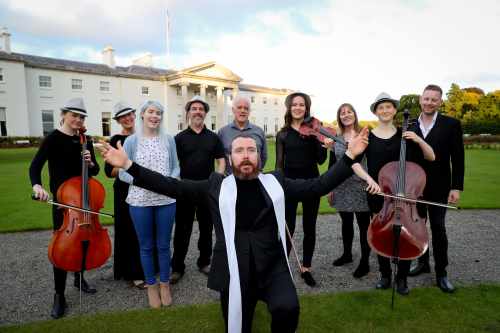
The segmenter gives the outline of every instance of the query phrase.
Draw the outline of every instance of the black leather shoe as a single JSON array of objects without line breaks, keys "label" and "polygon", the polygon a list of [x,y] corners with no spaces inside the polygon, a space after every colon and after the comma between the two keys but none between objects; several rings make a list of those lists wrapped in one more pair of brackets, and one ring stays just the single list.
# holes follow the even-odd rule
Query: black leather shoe
[{"label": "black leather shoe", "polygon": [[409,288],[408,288],[406,279],[397,279],[396,284],[396,291],[401,295],[405,296],[409,294]]},{"label": "black leather shoe", "polygon": [[435,280],[437,280],[437,286],[444,292],[449,293],[453,293],[455,290],[455,288],[451,283],[446,276],[442,277],[439,277]]},{"label": "black leather shoe", "polygon": [[429,263],[425,262],[418,262],[417,265],[411,268],[408,274],[408,276],[413,276],[411,277],[417,276],[423,273],[430,273],[430,268]]},{"label": "black leather shoe", "polygon": [[366,263],[360,263],[356,269],[353,273],[353,277],[358,278],[360,278],[367,275],[369,273],[370,269],[369,265]]},{"label": "black leather shoe", "polygon": [[386,289],[390,288],[391,284],[391,278],[381,277],[379,281],[377,283],[375,287],[377,288],[375,289]]},{"label": "black leather shoe", "polygon": [[[97,291],[96,289],[89,286],[85,279],[82,279],[81,282],[81,291],[85,293],[91,294],[95,294]],[[78,289],[80,289],[80,278],[77,276],[79,275],[75,275],[74,283],[74,287]]]},{"label": "black leather shoe", "polygon": [[50,314],[52,318],[57,319],[58,319],[64,316],[65,312],[65,310],[67,306],[64,295],[58,294],[54,294],[54,300],[52,309]]},{"label": "black leather shoe", "polygon": [[342,256],[333,261],[333,266],[341,266],[345,264],[350,263],[354,260],[352,260],[352,255],[348,255],[344,254]]},{"label": "black leather shoe", "polygon": [[303,278],[305,282],[308,286],[313,287],[317,284],[310,271],[305,271],[301,273],[301,277]]}]

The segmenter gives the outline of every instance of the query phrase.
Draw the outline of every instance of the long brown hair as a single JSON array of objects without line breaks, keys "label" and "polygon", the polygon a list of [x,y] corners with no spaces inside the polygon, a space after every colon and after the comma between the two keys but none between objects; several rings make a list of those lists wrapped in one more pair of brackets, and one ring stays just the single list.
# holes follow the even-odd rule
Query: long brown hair
[{"label": "long brown hair", "polygon": [[283,128],[287,128],[291,127],[292,119],[291,111],[292,103],[294,98],[299,96],[303,98],[304,99],[306,111],[305,110],[304,118],[310,117],[311,100],[308,94],[297,92],[291,94],[287,96],[286,101],[285,99],[286,112],[284,116],[285,123]]},{"label": "long brown hair", "polygon": [[354,125],[354,129],[356,133],[359,133],[360,129],[358,118],[357,114],[353,106],[349,103],[344,103],[339,106],[339,107],[337,111],[337,121],[340,132],[340,134],[343,134],[345,127],[342,123],[340,117],[340,115],[342,108],[347,107],[354,113],[355,119]]}]

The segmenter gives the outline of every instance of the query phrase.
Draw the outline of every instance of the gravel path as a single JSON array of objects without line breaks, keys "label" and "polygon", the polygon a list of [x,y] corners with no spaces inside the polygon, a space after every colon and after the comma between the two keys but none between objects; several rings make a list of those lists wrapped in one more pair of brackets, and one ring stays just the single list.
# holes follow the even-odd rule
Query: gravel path
[{"label": "gravel path", "polygon": [[[46,250],[50,237],[50,231],[0,234],[1,253],[0,262],[1,277],[0,282],[0,325],[15,324],[48,319],[53,295],[52,271],[47,258]],[[450,280],[459,286],[487,282],[500,283],[500,210],[467,210],[448,213],[447,223],[449,242],[450,265],[448,269]],[[375,254],[371,255],[371,271],[367,277],[357,280],[350,275],[355,268],[359,259],[359,243],[355,238],[353,251],[355,262],[343,267],[332,267],[332,261],[341,254],[340,221],[338,215],[323,215],[318,218],[318,235],[315,254],[313,262],[314,275],[320,285],[315,288],[308,288],[297,275],[295,258],[290,257],[299,294],[303,294],[372,289],[378,277]],[[111,259],[103,268],[86,273],[86,279],[99,290],[96,295],[88,296],[84,295],[84,311],[93,312],[147,308],[147,297],[146,292],[129,286],[126,282],[113,280]],[[218,294],[206,288],[206,277],[196,270],[196,249],[197,232],[194,232],[188,257],[186,275],[177,285],[173,286],[174,305],[213,302],[218,302]],[[66,296],[69,306],[68,315],[79,314],[79,293],[72,286],[73,277],[69,275]],[[426,274],[409,280],[409,287],[434,285],[434,274]],[[299,217],[295,243],[300,251],[302,238],[301,217]],[[111,235],[114,228],[109,228]]]}]

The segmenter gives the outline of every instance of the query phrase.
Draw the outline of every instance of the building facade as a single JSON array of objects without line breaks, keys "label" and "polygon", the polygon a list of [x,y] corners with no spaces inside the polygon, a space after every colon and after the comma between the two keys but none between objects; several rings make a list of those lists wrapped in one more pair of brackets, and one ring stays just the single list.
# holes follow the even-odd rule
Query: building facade
[{"label": "building facade", "polygon": [[86,124],[89,135],[108,136],[120,131],[119,126],[112,118],[112,109],[114,104],[121,100],[135,107],[148,99],[159,101],[166,107],[165,124],[168,133],[175,134],[186,127],[184,104],[194,96],[201,95],[210,104],[210,110],[206,119],[206,127],[215,131],[233,120],[231,109],[232,100],[237,95],[247,96],[251,102],[250,121],[263,128],[267,135],[273,135],[283,126],[285,109],[284,98],[293,91],[286,89],[279,89],[243,84],[242,78],[223,66],[213,61],[181,70],[166,70],[153,67],[151,55],[147,55],[126,67],[115,66],[113,49],[107,46],[103,51],[103,64],[98,64],[42,57],[33,55],[14,53],[10,51],[10,34],[5,30],[0,33],[0,136],[42,136],[57,128],[60,118],[60,108],[68,99],[81,96],[84,100],[88,113]]}]

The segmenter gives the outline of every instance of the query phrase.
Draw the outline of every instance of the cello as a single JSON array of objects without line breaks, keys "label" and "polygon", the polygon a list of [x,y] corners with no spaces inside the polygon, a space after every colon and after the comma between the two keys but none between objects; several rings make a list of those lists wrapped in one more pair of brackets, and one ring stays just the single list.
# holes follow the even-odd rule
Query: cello
[{"label": "cello", "polygon": [[[82,172],[81,176],[72,177],[59,186],[56,197],[60,206],[65,207],[63,223],[60,229],[54,232],[48,248],[48,258],[54,266],[66,271],[77,272],[94,269],[103,265],[111,255],[111,241],[107,230],[100,225],[97,212],[103,207],[105,192],[103,185],[99,181],[88,176],[88,166],[82,157]],[[82,154],[87,148],[87,141],[84,127],[79,132]]]}]

